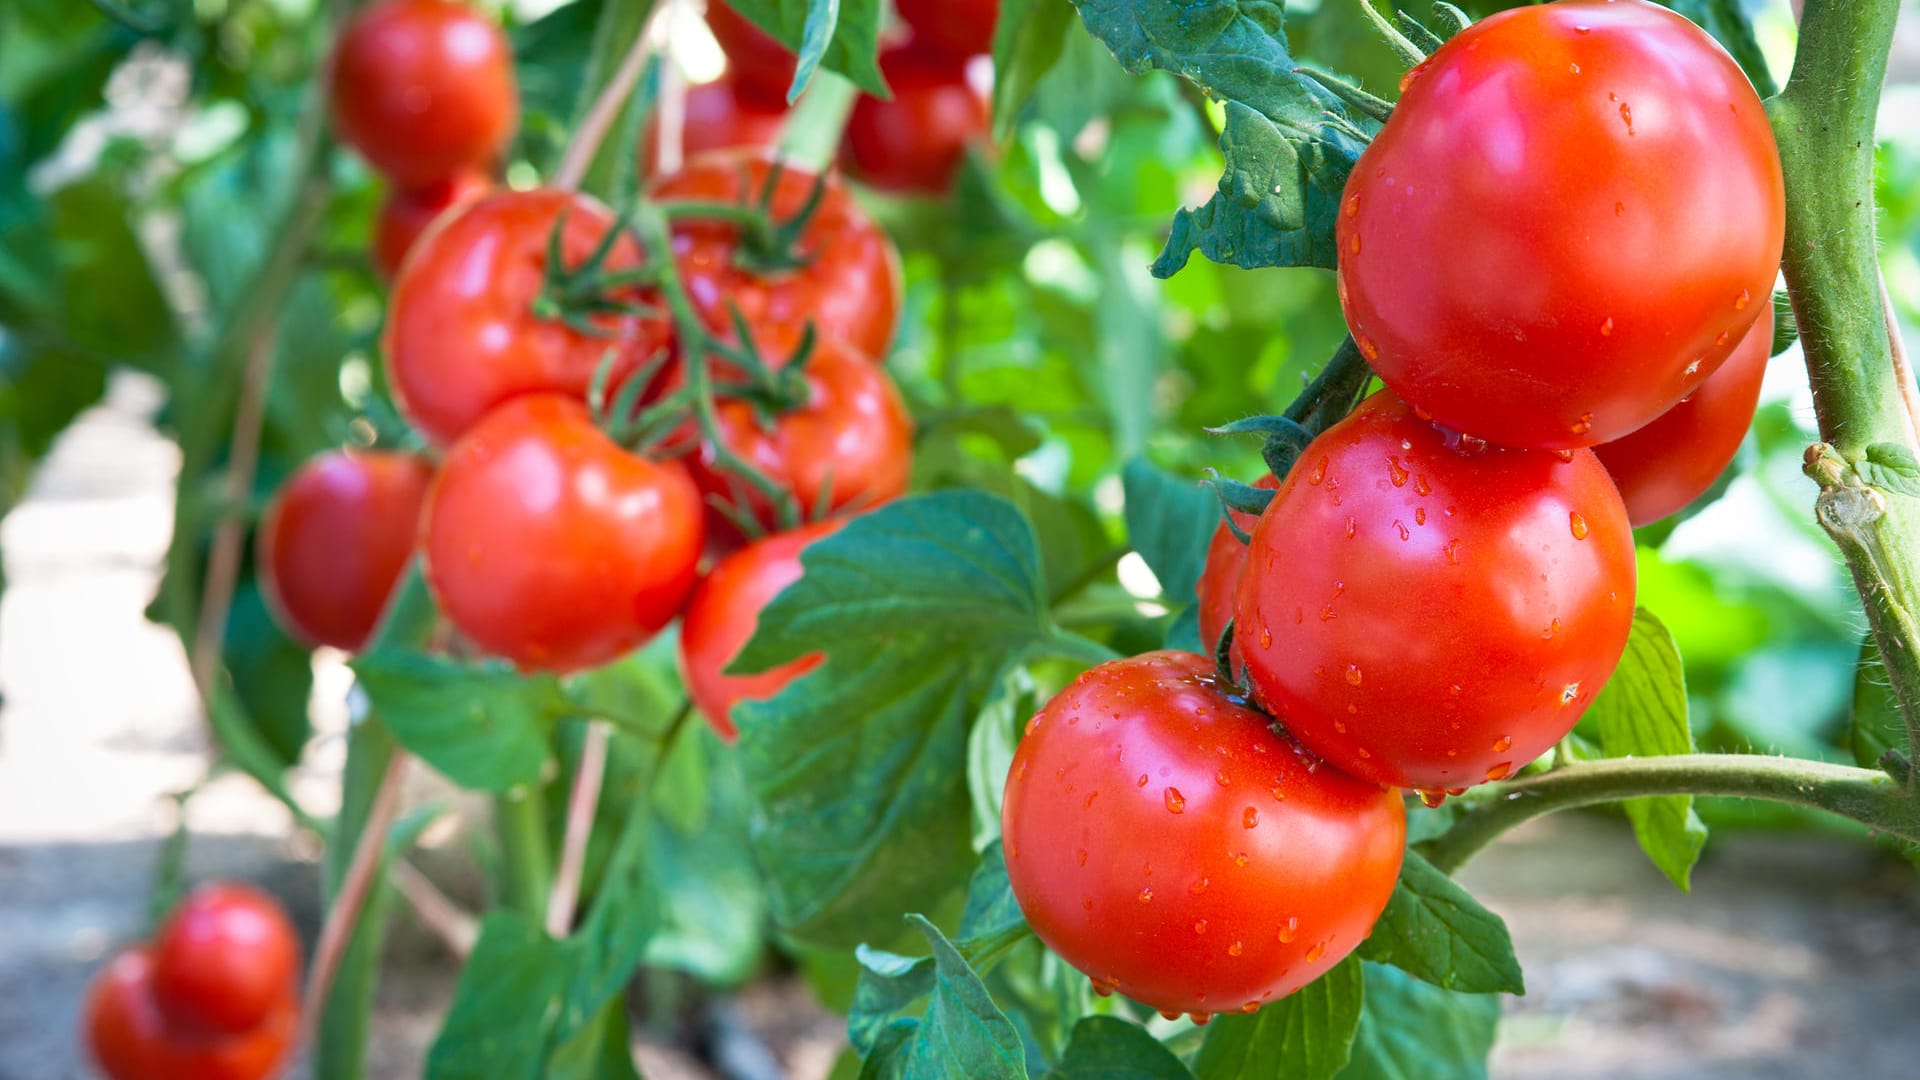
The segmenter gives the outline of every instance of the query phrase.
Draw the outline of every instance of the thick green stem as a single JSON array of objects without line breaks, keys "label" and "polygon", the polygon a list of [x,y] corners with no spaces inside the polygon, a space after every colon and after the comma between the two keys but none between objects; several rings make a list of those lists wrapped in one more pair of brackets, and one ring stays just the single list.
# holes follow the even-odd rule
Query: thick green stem
[{"label": "thick green stem", "polygon": [[553,860],[549,841],[544,807],[533,792],[524,792],[517,795],[503,795],[494,800],[495,827],[502,853],[502,899],[507,906],[525,914],[537,922],[542,920],[553,874]]},{"label": "thick green stem", "polygon": [[1920,500],[1874,487],[1857,470],[1873,447],[1920,452],[1920,418],[1912,414],[1911,373],[1898,363],[1882,294],[1875,231],[1873,191],[1874,131],[1887,57],[1899,8],[1899,0],[1807,0],[1795,64],[1785,90],[1768,104],[1786,176],[1788,203],[1784,270],[1805,353],[1824,444],[1809,454],[1809,472],[1822,486],[1818,517],[1847,559],[1909,731],[1910,750],[1920,750],[1920,663],[1911,614],[1920,609]]},{"label": "thick green stem", "polygon": [[1915,843],[1920,843],[1920,806],[1891,778],[1882,772],[1791,758],[1711,754],[1611,759],[1570,765],[1477,792],[1474,807],[1463,814],[1447,832],[1422,846],[1425,854],[1439,868],[1450,874],[1505,831],[1543,814],[1634,798],[1665,795],[1706,795],[1761,799],[1832,812]]}]

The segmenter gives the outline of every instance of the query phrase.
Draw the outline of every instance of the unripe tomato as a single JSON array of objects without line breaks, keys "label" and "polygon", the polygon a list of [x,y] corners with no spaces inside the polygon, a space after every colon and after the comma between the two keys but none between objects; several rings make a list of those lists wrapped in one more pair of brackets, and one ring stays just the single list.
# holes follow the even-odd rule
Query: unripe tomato
[{"label": "unripe tomato", "polygon": [[707,6],[706,19],[710,30],[728,58],[728,72],[738,79],[747,92],[763,101],[784,103],[796,72],[797,60],[793,53],[777,40],[740,15],[723,0],[710,0]]},{"label": "unripe tomato", "polygon": [[585,406],[570,398],[542,393],[519,398],[497,409],[450,450],[429,496],[423,542],[429,583],[451,623],[474,644],[525,669],[566,673],[602,665],[644,644],[671,621],[694,584],[703,539],[701,495],[679,462],[650,460],[624,451],[595,426]]},{"label": "unripe tomato", "polygon": [[[765,423],[757,407],[741,400],[721,400],[716,408],[722,444],[793,496],[802,514],[872,507],[899,497],[906,491],[910,476],[914,425],[888,373],[839,343],[821,340],[803,370],[805,402]],[[778,520],[772,504],[754,485],[721,467],[712,444],[703,444],[692,466],[695,480],[709,500],[748,509],[766,530],[774,528]]]},{"label": "unripe tomato", "polygon": [[1217,679],[1212,661],[1190,653],[1158,652],[1095,667],[1053,699],[1030,723],[1014,757],[1005,793],[1003,827],[1008,875],[1019,906],[1042,941],[1106,992],[1117,991],[1169,1014],[1251,1011],[1311,983],[1365,939],[1394,889],[1403,857],[1405,810],[1399,794],[1326,767],[1275,732],[1272,719],[1248,707]]},{"label": "unripe tomato", "polygon": [[902,21],[912,29],[915,41],[951,57],[964,58],[991,52],[999,13],[999,0],[896,0],[896,9]]},{"label": "unripe tomato", "polygon": [[1299,741],[1338,768],[1372,781],[1434,793],[1500,779],[1533,760],[1569,732],[1613,672],[1627,642],[1635,600],[1634,546],[1626,511],[1605,469],[1591,451],[1553,452],[1491,449],[1441,432],[1389,393],[1380,393],[1309,445],[1254,530],[1236,609],[1236,635],[1256,697]]},{"label": "unripe tomato", "polygon": [[315,456],[292,475],[276,495],[261,524],[257,539],[260,582],[271,610],[289,634],[311,646],[324,645],[355,652],[367,645],[411,556],[432,471],[427,462],[412,454],[365,451],[334,451]]},{"label": "unripe tomato", "polygon": [[739,736],[731,711],[739,702],[769,699],[821,662],[822,656],[804,657],[757,675],[729,675],[724,673],[755,633],[761,611],[802,576],[801,554],[807,546],[836,532],[845,522],[834,518],[760,540],[721,560],[698,585],[684,613],[680,641],[682,667],[690,697],[715,730],[730,744]]},{"label": "unripe tomato", "polygon": [[[1248,545],[1241,541],[1223,521],[1216,529],[1211,541],[1202,574],[1196,586],[1198,618],[1201,640],[1209,653],[1214,651],[1233,616],[1240,583],[1247,561]],[[1258,523],[1258,516],[1229,510],[1239,529],[1250,536]],[[1236,633],[1236,640],[1230,651],[1234,671],[1238,671],[1242,665],[1242,650]],[[1270,473],[1261,477],[1254,486],[1267,490],[1276,490],[1280,482]]]},{"label": "unripe tomato", "polygon": [[[498,192],[440,220],[420,241],[395,284],[383,342],[389,380],[401,410],[435,445],[448,446],[499,404],[525,393],[555,392],[583,399],[610,351],[616,355],[609,393],[617,393],[621,380],[669,343],[671,331],[663,316],[604,312],[588,319],[599,333],[582,333],[560,320],[535,314],[535,304],[547,290],[549,238],[557,223],[561,226],[561,251],[568,271],[582,267],[617,221],[608,209],[588,196],[551,189]],[[643,261],[637,246],[625,235],[617,240],[602,265],[607,272],[633,269]],[[642,293],[619,291],[614,299],[643,300]]]},{"label": "unripe tomato", "polygon": [[[728,151],[742,151],[760,154],[772,151],[781,140],[790,110],[782,100],[769,101],[750,92],[731,72],[716,81],[687,87],[681,151],[684,158],[690,159]],[[659,126],[657,115],[647,129],[641,166],[642,174],[653,175],[659,158]]]},{"label": "unripe tomato", "polygon": [[1710,489],[1734,459],[1755,414],[1771,348],[1774,318],[1769,306],[1724,365],[1697,390],[1647,426],[1623,438],[1593,448],[1616,482],[1635,527],[1646,525],[1679,512]]},{"label": "unripe tomato", "polygon": [[389,190],[380,208],[374,229],[373,262],[381,275],[390,280],[398,274],[406,256],[417,240],[436,219],[451,209],[475,201],[494,186],[485,173],[467,170],[420,188],[396,188]]},{"label": "unripe tomato", "polygon": [[914,44],[884,50],[878,62],[893,94],[891,101],[862,95],[849,117],[839,160],[848,175],[886,191],[904,194],[940,194],[949,189],[970,144],[985,140],[990,130],[990,108],[986,93],[968,79],[965,62]]},{"label": "unripe tomato", "polygon": [[[885,232],[857,206],[839,181],[826,177],[824,195],[795,245],[799,266],[770,270],[755,267],[737,225],[711,220],[684,219],[673,224],[673,239],[679,272],[696,308],[714,330],[731,335],[733,306],[745,317],[767,362],[784,364],[800,343],[809,321],[822,339],[836,338],[876,361],[888,352],[898,322],[902,289],[899,255]],[[653,197],[660,202],[691,201],[756,205],[770,178],[772,163],[745,153],[705,156],[655,186]],[[794,166],[782,164],[769,207],[779,222],[789,222],[808,204],[818,177]]]},{"label": "unripe tomato", "polygon": [[171,1030],[155,1002],[150,958],[144,950],[134,949],[117,955],[95,977],[86,1003],[85,1032],[91,1056],[109,1080],[262,1080],[276,1074],[297,1034],[298,1006],[294,994],[287,992],[257,1027],[239,1035],[210,1037]]},{"label": "unripe tomato", "polygon": [[1551,449],[1590,446],[1622,437],[1652,421],[1714,373],[1767,305],[1783,253],[1784,187],[1773,135],[1761,103],[1740,68],[1708,35],[1679,15],[1643,0],[1565,0],[1498,13],[1462,31],[1407,76],[1401,101],[1350,174],[1336,223],[1340,297],[1358,346],[1388,387],[1444,424],[1498,445]]},{"label": "unripe tomato", "polygon": [[517,124],[519,103],[510,44],[501,29],[478,10],[454,0],[379,0],[352,17],[342,30],[332,58],[331,89],[334,121],[343,139],[361,153],[371,165],[403,188],[438,182],[465,169],[487,168],[501,155]]},{"label": "unripe tomato", "polygon": [[238,1036],[259,1026],[296,991],[301,949],[292,923],[277,901],[256,889],[239,883],[214,883],[197,888],[171,915],[154,941],[151,958],[151,974],[154,997],[169,1026],[183,1031]]}]

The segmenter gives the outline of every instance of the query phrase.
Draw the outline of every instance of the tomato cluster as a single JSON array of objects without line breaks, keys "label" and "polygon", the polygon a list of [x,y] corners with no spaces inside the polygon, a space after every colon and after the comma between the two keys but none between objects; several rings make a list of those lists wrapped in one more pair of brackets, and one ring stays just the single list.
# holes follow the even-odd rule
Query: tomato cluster
[{"label": "tomato cluster", "polygon": [[1709,489],[1750,426],[1772,337],[1770,297],[1784,237],[1781,172],[1761,103],[1735,63],[1691,22],[1644,0],[1567,0],[1500,13],[1464,30],[1405,76],[1402,99],[1352,170],[1336,216],[1339,294],[1358,352],[1387,385],[1305,444],[1277,434],[1269,459],[1286,466],[1261,514],[1231,513],[1215,535],[1195,598],[1206,644],[1229,646],[1217,660],[1162,652],[1097,667],[1052,700],[1029,725],[1008,778],[1002,822],[1012,888],[1036,933],[1104,991],[1119,990],[1169,1014],[1253,1009],[1314,979],[1364,939],[1394,886],[1405,835],[1403,789],[1429,803],[1514,774],[1564,739],[1611,676],[1625,648],[1636,602],[1633,526],[1673,514]]},{"label": "tomato cluster", "polygon": [[[989,129],[988,87],[982,83],[998,17],[999,0],[907,0],[896,5],[903,32],[880,52],[878,65],[891,97],[860,96],[848,118],[838,161],[848,175],[881,190],[903,195],[943,193],[950,187],[969,147],[983,141]],[[795,59],[785,47],[719,0],[708,5],[708,25],[730,60],[727,77],[690,90],[687,109],[689,149],[768,148],[778,139],[787,94],[795,72]],[[705,128],[695,136],[696,116]]]},{"label": "tomato cluster", "polygon": [[112,958],[93,982],[86,1007],[85,1030],[92,1056],[110,1080],[260,1080],[278,1071],[295,1039],[298,1025],[299,942],[289,919],[274,899],[244,884],[214,883],[195,890],[167,920],[151,944],[130,949]]}]

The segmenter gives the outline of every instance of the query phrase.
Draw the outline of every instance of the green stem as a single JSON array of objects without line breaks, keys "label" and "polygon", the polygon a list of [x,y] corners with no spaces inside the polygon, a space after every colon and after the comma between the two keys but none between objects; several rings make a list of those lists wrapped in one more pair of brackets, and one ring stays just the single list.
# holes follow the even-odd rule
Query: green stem
[{"label": "green stem", "polygon": [[524,792],[517,795],[502,795],[494,800],[495,825],[502,851],[503,871],[503,900],[506,906],[523,913],[536,922],[542,921],[554,871],[547,831],[544,807],[532,792]]},{"label": "green stem", "polygon": [[830,71],[816,70],[806,92],[795,106],[783,129],[780,152],[784,159],[815,171],[822,171],[833,162],[845,125],[857,98],[857,88],[848,80]]},{"label": "green stem", "polygon": [[[654,7],[654,0],[608,0],[602,6],[572,119],[566,130],[577,133],[586,124],[600,96],[615,77],[638,37],[643,31]],[[584,167],[581,188],[590,191],[607,191],[613,188],[613,178],[623,163],[614,160],[617,140],[608,140],[599,145],[593,158]],[[557,159],[543,172],[552,173],[560,167],[561,161]],[[637,103],[629,100],[625,108],[635,108]]]},{"label": "green stem", "polygon": [[1920,642],[1914,639],[1912,613],[1920,609],[1920,500],[1875,488],[1856,470],[1872,446],[1920,451],[1920,417],[1912,413],[1911,375],[1896,361],[1881,286],[1875,230],[1873,183],[1875,122],[1900,0],[1807,0],[1793,72],[1784,91],[1768,105],[1782,160],[1788,199],[1784,270],[1809,372],[1823,443],[1809,454],[1809,472],[1821,485],[1819,520],[1847,559],[1908,730],[1911,750],[1920,751]]},{"label": "green stem", "polygon": [[1447,832],[1423,845],[1424,854],[1439,868],[1450,874],[1505,831],[1534,818],[1557,811],[1650,796],[1695,795],[1761,799],[1831,812],[1912,842],[1920,843],[1920,803],[1910,800],[1901,786],[1882,772],[1798,759],[1752,755],[1699,755],[1610,759],[1570,765],[1485,789]]},{"label": "green stem", "polygon": [[[378,880],[370,891],[338,964],[313,1040],[314,1076],[323,1080],[357,1080],[364,1076],[372,1004],[391,905],[389,891]],[[343,777],[342,804],[326,846],[323,864],[325,894],[330,908],[339,891],[397,747],[390,730],[374,716],[362,714],[349,731],[347,761]]]}]

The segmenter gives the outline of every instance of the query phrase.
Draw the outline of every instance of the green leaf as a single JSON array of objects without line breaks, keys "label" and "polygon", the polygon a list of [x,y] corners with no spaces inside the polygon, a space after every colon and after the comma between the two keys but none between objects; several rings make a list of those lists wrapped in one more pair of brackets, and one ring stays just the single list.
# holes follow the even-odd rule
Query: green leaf
[{"label": "green leaf", "polygon": [[1720,42],[1744,71],[1762,99],[1773,97],[1779,90],[1756,39],[1752,23],[1741,0],[1659,0],[1665,5],[1699,25]]},{"label": "green leaf", "polygon": [[1408,850],[1394,893],[1372,932],[1358,950],[1361,958],[1389,964],[1442,988],[1479,993],[1502,992],[1524,994],[1523,977],[1505,922],[1415,851]]},{"label": "green leaf", "polygon": [[1877,645],[1870,635],[1863,640],[1856,672],[1849,741],[1857,764],[1867,768],[1881,768],[1883,759],[1889,751],[1908,753],[1908,736],[1897,701],[1893,695]]},{"label": "green leaf", "polygon": [[967,1077],[971,1080],[1025,1080],[1027,1074],[1021,1038],[963,956],[933,924],[920,915],[908,915],[908,922],[921,932],[932,948],[934,987],[928,1010],[907,1051],[907,1074],[918,1077]]},{"label": "green leaf", "polygon": [[[1631,635],[1619,667],[1588,711],[1602,750],[1609,757],[1679,755],[1693,752],[1683,663],[1671,633],[1650,611],[1637,608]],[[1692,808],[1692,796],[1680,795],[1628,800],[1623,804],[1636,836],[1648,856],[1683,892],[1689,888],[1690,871],[1706,841],[1707,830]]]},{"label": "green leaf", "polygon": [[[645,963],[690,972],[706,981],[726,985],[747,981],[763,958],[768,900],[748,843],[747,798],[732,752],[706,725],[685,734],[649,788],[653,804],[644,866],[660,909],[660,926],[646,944]],[[610,816],[618,810],[603,797],[601,814]]]},{"label": "green leaf", "polygon": [[591,1024],[553,1052],[543,1080],[641,1080],[633,1059],[630,1025],[624,1000],[614,1000],[604,1006]]},{"label": "green leaf", "polygon": [[816,65],[843,75],[868,92],[884,97],[890,96],[876,63],[883,14],[879,0],[748,0],[730,0],[733,9],[788,47],[799,59],[795,82],[789,91],[788,102],[797,100]]},{"label": "green leaf", "polygon": [[1011,136],[1017,118],[1039,82],[1059,61],[1065,45],[1065,37],[1075,14],[1069,0],[1002,0],[994,41],[994,83],[992,101],[994,139],[1004,142]]},{"label": "green leaf", "polygon": [[1797,342],[1798,338],[1797,319],[1792,309],[1790,295],[1785,289],[1774,291],[1772,299],[1774,311],[1774,325],[1773,338],[1768,357],[1777,357]]},{"label": "green leaf", "polygon": [[1192,1069],[1199,1080],[1269,1080],[1275,1076],[1295,1080],[1328,1080],[1347,1064],[1362,1010],[1363,980],[1360,961],[1352,955],[1312,984],[1250,1015],[1234,1014],[1214,1018]]},{"label": "green leaf", "polygon": [[1099,364],[1096,381],[1107,403],[1115,454],[1128,459],[1144,452],[1153,422],[1154,385],[1166,364],[1168,348],[1158,317],[1156,289],[1151,279],[1113,243],[1099,243],[1092,255],[1101,280],[1095,307],[1098,343],[1095,355]]},{"label": "green leaf", "polygon": [[548,1022],[573,964],[566,950],[520,913],[502,909],[488,915],[456,986],[453,1003],[427,1058],[426,1080],[530,1080],[542,1076],[547,1054]]},{"label": "green leaf", "polygon": [[1357,134],[1378,126],[1354,114],[1330,91],[1302,73],[1288,52],[1282,27],[1282,5],[1268,0],[1195,4],[1155,0],[1076,0],[1084,23],[1129,72],[1163,69],[1190,80],[1212,99],[1228,102],[1227,123],[1220,142],[1226,165],[1218,193],[1198,210],[1180,210],[1153,273],[1164,278],[1180,271],[1196,251],[1210,260],[1248,268],[1275,266],[1335,267],[1333,224],[1347,176],[1366,143]]},{"label": "green leaf", "polygon": [[1868,484],[1886,491],[1920,499],[1920,461],[1909,448],[1893,443],[1875,443],[1867,447],[1856,469]]},{"label": "green leaf", "polygon": [[1501,1009],[1497,996],[1448,991],[1415,979],[1390,966],[1366,964],[1364,1008],[1349,1064],[1338,1074],[1339,1080],[1487,1080],[1487,1061],[1497,1030]]},{"label": "green leaf", "polygon": [[309,734],[308,706],[312,688],[312,657],[310,651],[287,636],[269,615],[256,580],[247,580],[236,590],[225,629],[222,656],[243,711],[256,724],[261,736],[285,765],[298,761]]},{"label": "green leaf", "polygon": [[521,676],[502,662],[463,663],[411,651],[376,649],[353,661],[352,667],[375,708],[407,749],[463,787],[499,794],[539,781],[548,759],[548,731],[555,716],[569,709],[553,677]]},{"label": "green leaf", "polygon": [[739,758],[754,804],[753,846],[769,877],[774,918],[788,933],[822,945],[853,946],[902,911],[932,910],[968,867],[967,729],[1008,666],[1051,638],[1032,528],[1008,502],[976,492],[947,491],[897,502],[851,520],[840,532],[807,548],[803,576],[762,613],[756,634],[733,665],[736,671],[764,670],[805,655],[825,653],[825,663],[770,701],[742,705]]},{"label": "green leaf", "polygon": [[1093,1016],[1081,1020],[1074,1028],[1067,1048],[1057,1064],[1044,1075],[1043,1080],[1192,1080],[1193,1075],[1181,1060],[1145,1030],[1137,1025],[1115,1017]]},{"label": "green leaf", "polygon": [[1188,603],[1195,595],[1213,533],[1221,520],[1218,501],[1211,491],[1199,484],[1170,474],[1137,457],[1122,468],[1125,518],[1130,545],[1138,552],[1161,583],[1163,595],[1176,603]]}]

